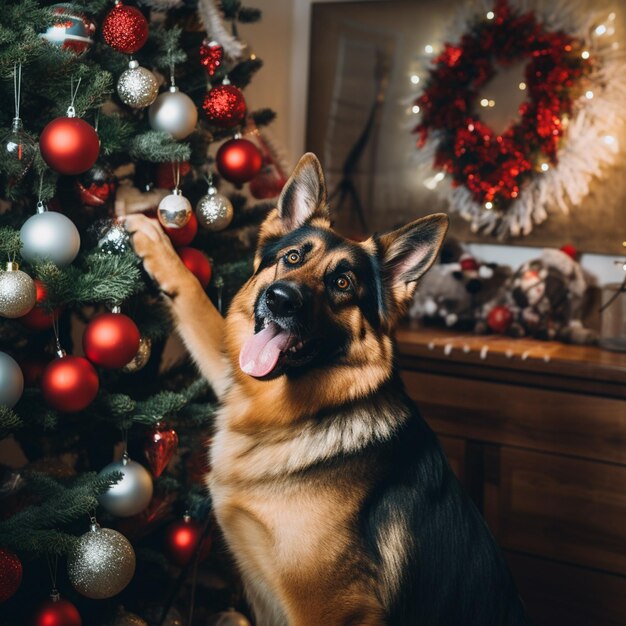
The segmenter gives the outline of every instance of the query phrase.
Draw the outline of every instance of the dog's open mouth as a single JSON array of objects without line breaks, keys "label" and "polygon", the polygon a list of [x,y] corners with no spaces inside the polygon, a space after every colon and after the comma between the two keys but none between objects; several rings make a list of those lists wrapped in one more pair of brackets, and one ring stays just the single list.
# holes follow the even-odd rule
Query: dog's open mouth
[{"label": "dog's open mouth", "polygon": [[314,342],[308,341],[303,341],[291,332],[282,328],[274,322],[269,322],[265,327],[247,340],[240,351],[239,361],[242,371],[251,376],[261,378],[272,374],[279,366],[303,364],[312,358],[314,351]]}]

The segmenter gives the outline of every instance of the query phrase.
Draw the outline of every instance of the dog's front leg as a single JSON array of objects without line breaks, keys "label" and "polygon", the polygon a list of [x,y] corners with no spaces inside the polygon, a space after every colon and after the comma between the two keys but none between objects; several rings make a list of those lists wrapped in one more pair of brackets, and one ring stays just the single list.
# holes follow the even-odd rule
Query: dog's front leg
[{"label": "dog's front leg", "polygon": [[125,218],[126,227],[131,236],[133,247],[136,253],[142,260],[147,273],[154,279],[165,296],[173,315],[177,330],[203,376],[208,380],[217,396],[221,397],[225,391],[229,380],[229,365],[223,350],[224,326],[224,319],[213,305],[197,280],[185,266],[174,249],[169,239],[157,222],[142,215],[132,215]]}]

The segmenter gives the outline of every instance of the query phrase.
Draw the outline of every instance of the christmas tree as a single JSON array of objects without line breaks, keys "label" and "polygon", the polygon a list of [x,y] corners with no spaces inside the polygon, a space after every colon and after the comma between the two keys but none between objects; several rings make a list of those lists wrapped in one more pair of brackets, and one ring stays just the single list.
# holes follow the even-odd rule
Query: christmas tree
[{"label": "christmas tree", "polygon": [[[236,576],[217,536],[205,487],[206,453],[215,407],[212,391],[183,353],[171,347],[171,322],[154,284],[143,270],[119,217],[139,210],[159,220],[187,266],[222,309],[249,273],[257,227],[286,180],[277,150],[263,129],[275,117],[271,109],[250,110],[242,92],[263,63],[238,36],[237,24],[258,21],[261,13],[234,0],[144,0],[139,4],[92,0],[52,5],[42,0],[7,0],[0,15],[0,78],[4,95],[0,105],[0,255],[7,268],[0,273],[0,438],[14,459],[0,458],[0,625],[209,624],[213,615],[233,605],[245,612]],[[221,618],[243,624],[244,617],[232,612]]]}]

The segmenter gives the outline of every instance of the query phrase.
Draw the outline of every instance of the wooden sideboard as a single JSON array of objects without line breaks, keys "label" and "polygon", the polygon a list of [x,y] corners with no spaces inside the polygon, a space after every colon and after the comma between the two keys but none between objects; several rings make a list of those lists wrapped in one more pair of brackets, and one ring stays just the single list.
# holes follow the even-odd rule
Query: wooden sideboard
[{"label": "wooden sideboard", "polygon": [[441,440],[455,472],[471,494],[502,547],[535,626],[626,626],[626,354],[613,353],[596,348],[500,337],[478,337],[445,331],[406,326],[397,331],[400,365],[407,390]]}]

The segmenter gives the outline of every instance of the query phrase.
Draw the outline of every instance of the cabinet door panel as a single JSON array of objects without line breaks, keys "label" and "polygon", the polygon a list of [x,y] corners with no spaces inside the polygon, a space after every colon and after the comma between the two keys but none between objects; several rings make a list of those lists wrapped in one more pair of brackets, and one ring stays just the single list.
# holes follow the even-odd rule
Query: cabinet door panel
[{"label": "cabinet door panel", "polygon": [[463,484],[465,484],[466,453],[466,442],[462,439],[446,436],[438,436],[439,440],[449,461],[450,465],[458,480]]},{"label": "cabinet door panel", "polygon": [[484,516],[504,548],[616,573],[626,575],[626,467],[488,445],[485,455]]}]

